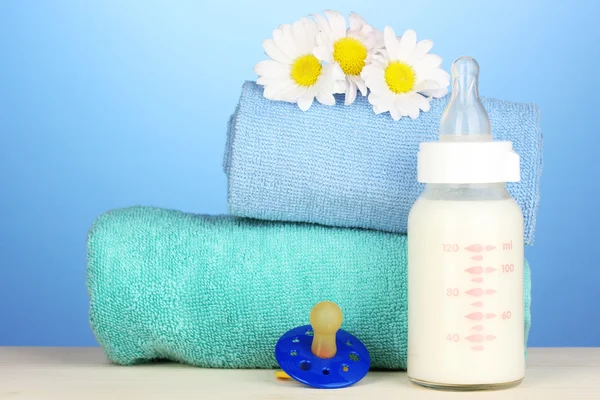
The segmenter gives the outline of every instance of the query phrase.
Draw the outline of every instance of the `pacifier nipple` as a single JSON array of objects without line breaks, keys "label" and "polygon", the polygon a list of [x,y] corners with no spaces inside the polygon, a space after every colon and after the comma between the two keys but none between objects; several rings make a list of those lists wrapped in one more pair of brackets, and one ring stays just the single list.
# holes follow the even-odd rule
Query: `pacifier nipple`
[{"label": "pacifier nipple", "polygon": [[342,325],[343,315],[339,306],[333,302],[327,301],[323,301],[314,306],[310,314],[310,323],[314,331],[314,335],[311,350],[315,356],[326,359],[334,357],[337,353],[336,340],[336,334]]},{"label": "pacifier nipple", "polygon": [[323,301],[316,304],[310,312],[310,325],[302,325],[288,331],[280,337],[275,346],[275,357],[282,371],[277,371],[276,376],[280,379],[291,378],[312,387],[323,388],[340,388],[349,386],[361,380],[368,373],[370,366],[370,355],[364,344],[355,336],[341,329],[343,317],[342,311],[338,305],[330,301]]},{"label": "pacifier nipple", "polygon": [[452,68],[452,94],[449,102],[443,114],[440,126],[440,141],[492,141],[489,117],[479,97],[478,87],[479,65],[472,57],[463,56],[454,61]]}]

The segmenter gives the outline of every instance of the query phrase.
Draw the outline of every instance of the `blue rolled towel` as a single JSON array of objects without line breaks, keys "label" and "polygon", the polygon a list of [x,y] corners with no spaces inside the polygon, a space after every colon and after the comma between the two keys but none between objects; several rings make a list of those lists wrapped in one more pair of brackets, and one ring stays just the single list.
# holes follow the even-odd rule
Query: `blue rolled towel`
[{"label": "blue rolled towel", "polygon": [[[204,367],[229,368],[275,368],[274,347],[279,337],[290,329],[309,323],[309,312],[318,301],[329,300],[338,302],[344,313],[343,328],[358,337],[369,349],[373,368],[406,369],[407,315],[407,279],[406,236],[370,230],[326,227],[314,224],[272,222],[223,216],[205,216],[148,207],[134,207],[112,211],[99,217],[90,229],[88,241],[87,285],[90,297],[90,320],[92,329],[109,359],[116,363],[128,365],[159,359],[167,359]],[[530,329],[530,271],[525,262],[525,336]]]},{"label": "blue rolled towel", "polygon": [[[270,220],[308,222],[334,226],[367,228],[405,234],[409,210],[422,191],[422,185],[417,183],[416,168],[418,146],[420,142],[437,140],[440,120],[449,98],[432,100],[430,111],[413,120],[406,118],[396,122],[387,114],[376,115],[366,97],[358,97],[353,105],[344,107],[342,98],[337,97],[337,105],[330,107],[315,103],[308,112],[303,112],[294,104],[267,100],[263,96],[263,88],[253,82],[246,82],[243,86],[239,103],[229,122],[224,168],[227,175],[229,211],[232,215]],[[508,184],[508,189],[522,208],[525,223],[524,238],[526,244],[533,245],[542,163],[542,138],[539,109],[534,105],[483,98],[483,103],[491,119],[492,131],[495,139],[512,141],[515,151],[521,156],[521,182]]]}]

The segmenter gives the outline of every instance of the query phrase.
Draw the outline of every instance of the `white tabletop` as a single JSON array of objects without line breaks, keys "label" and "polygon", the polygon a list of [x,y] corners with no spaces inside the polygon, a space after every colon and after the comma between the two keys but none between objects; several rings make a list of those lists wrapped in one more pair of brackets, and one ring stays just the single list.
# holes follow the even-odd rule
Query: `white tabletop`
[{"label": "white tabletop", "polygon": [[99,348],[34,348],[0,347],[0,399],[20,400],[25,399],[87,400],[150,399],[262,399],[360,399],[473,399],[600,399],[600,348],[534,348],[529,350],[528,367],[524,382],[518,387],[501,391],[461,393],[457,392],[443,392],[422,388],[409,382],[404,372],[371,372],[361,381],[355,385],[344,389],[324,390],[308,388],[294,381],[276,380],[273,370],[231,370],[205,369],[171,363],[154,364],[125,367],[113,365],[107,361]]}]

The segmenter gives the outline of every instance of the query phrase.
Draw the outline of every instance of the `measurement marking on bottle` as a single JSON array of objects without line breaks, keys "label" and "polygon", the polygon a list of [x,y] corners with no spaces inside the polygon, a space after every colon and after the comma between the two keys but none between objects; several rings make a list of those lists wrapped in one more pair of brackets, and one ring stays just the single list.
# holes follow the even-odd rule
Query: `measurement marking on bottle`
[{"label": "measurement marking on bottle", "polygon": [[481,320],[484,318],[484,314],[480,312],[476,312],[466,315],[465,317],[472,320]]},{"label": "measurement marking on bottle", "polygon": [[484,341],[485,337],[483,334],[475,334],[465,337],[466,340],[473,342],[480,342]]},{"label": "measurement marking on bottle", "polygon": [[454,342],[458,342],[459,340],[459,335],[455,333],[456,334],[448,334],[446,338],[447,341]]},{"label": "measurement marking on bottle", "polygon": [[448,252],[457,252],[459,251],[459,247],[458,244],[442,244],[443,248],[443,251]]},{"label": "measurement marking on bottle", "polygon": [[465,250],[477,253],[479,253],[483,251],[483,245],[479,244],[474,244],[465,248]]},{"label": "measurement marking on bottle", "polygon": [[493,289],[485,289],[485,290],[481,288],[474,288],[465,292],[466,294],[477,297],[482,296],[485,294],[488,295],[492,295],[496,293],[497,291]]},{"label": "measurement marking on bottle", "polygon": [[[485,264],[492,264],[486,262],[483,266],[479,263],[485,259],[482,253],[498,250],[509,251],[513,249],[512,244],[512,240],[508,242],[502,242],[498,246],[475,243],[465,247],[452,244],[443,244],[443,250],[446,252],[457,252],[463,250],[476,254],[473,254],[468,256],[475,266],[469,266],[463,270],[470,275],[470,282],[477,284],[472,286],[483,286],[484,281],[489,284],[489,276],[486,280],[483,274],[493,274],[494,272],[505,273],[510,273],[515,271],[515,264],[503,264],[499,263],[494,266],[485,266]],[[457,333],[451,333],[446,336],[447,341],[453,343],[465,341],[472,343],[471,351],[484,351],[484,342],[493,342],[498,336],[489,333],[489,329],[486,331],[482,322],[486,320],[492,320],[496,318],[507,320],[511,319],[512,315],[508,310],[495,313],[486,312],[482,309],[484,306],[484,301],[475,301],[470,303],[471,307],[479,308],[481,311],[463,314],[466,319],[474,322],[470,328],[470,334],[465,333],[462,337]],[[491,284],[492,288],[476,287],[446,288],[446,295],[450,297],[456,297],[461,295],[460,290],[464,294],[475,297],[491,296],[497,294],[497,289]],[[488,262],[493,260],[488,257]]]},{"label": "measurement marking on bottle", "polygon": [[475,288],[467,291],[465,293],[472,296],[481,296],[484,294],[484,290],[480,288]]},{"label": "measurement marking on bottle", "polygon": [[502,272],[508,273],[510,272],[514,272],[514,268],[515,270],[514,264],[503,264],[502,267]]}]

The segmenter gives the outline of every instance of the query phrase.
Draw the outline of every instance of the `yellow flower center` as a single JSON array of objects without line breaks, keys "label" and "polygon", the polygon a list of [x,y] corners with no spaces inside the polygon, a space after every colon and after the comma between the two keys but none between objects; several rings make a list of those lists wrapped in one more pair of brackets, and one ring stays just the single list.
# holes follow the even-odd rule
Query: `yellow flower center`
[{"label": "yellow flower center", "polygon": [[322,70],[322,66],[319,60],[313,54],[306,54],[308,55],[301,56],[295,59],[291,68],[291,77],[298,85],[306,87],[312,86],[317,82]]},{"label": "yellow flower center", "polygon": [[367,57],[367,49],[359,40],[349,37],[348,37],[337,40],[334,44],[333,58],[340,66],[346,75],[359,75],[365,65],[365,61]]},{"label": "yellow flower center", "polygon": [[389,63],[385,70],[385,80],[390,90],[397,94],[406,93],[411,91],[414,85],[416,79],[416,75],[411,67],[405,63],[398,61],[394,61]]}]

